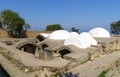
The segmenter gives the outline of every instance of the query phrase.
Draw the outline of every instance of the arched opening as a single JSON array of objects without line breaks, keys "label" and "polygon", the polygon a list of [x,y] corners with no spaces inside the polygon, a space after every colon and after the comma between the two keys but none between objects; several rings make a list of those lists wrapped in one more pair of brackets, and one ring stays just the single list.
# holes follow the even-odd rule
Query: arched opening
[{"label": "arched opening", "polygon": [[25,44],[27,45],[22,45],[24,46],[20,47],[20,50],[22,50],[29,53],[35,54],[36,48],[36,46],[32,44]]},{"label": "arched opening", "polygon": [[43,44],[42,47],[43,50],[45,48],[49,46],[45,44]]},{"label": "arched opening", "polygon": [[45,39],[45,37],[41,35],[39,35],[35,38],[38,39],[40,41],[46,40]]},{"label": "arched opening", "polygon": [[64,58],[64,55],[71,53],[69,50],[65,49],[61,50],[59,52],[62,58]]}]

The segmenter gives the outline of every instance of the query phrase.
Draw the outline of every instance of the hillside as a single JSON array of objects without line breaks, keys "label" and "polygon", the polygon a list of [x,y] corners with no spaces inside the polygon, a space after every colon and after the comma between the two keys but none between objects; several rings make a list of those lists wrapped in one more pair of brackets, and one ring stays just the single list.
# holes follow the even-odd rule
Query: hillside
[{"label": "hillside", "polygon": [[[38,33],[51,33],[48,31],[40,31],[30,30],[26,30],[28,31],[24,32],[24,36],[25,34],[27,38],[34,38],[38,35],[40,34]],[[0,29],[0,38],[10,38],[12,37],[8,37],[10,36],[8,35],[6,30],[4,29]]]}]

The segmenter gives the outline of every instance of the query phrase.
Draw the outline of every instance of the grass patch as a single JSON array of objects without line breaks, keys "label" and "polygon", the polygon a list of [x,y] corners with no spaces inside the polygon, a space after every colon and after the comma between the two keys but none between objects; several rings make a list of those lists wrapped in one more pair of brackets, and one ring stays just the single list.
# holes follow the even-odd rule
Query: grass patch
[{"label": "grass patch", "polygon": [[105,76],[107,72],[107,71],[102,71],[100,75],[97,77],[107,77]]}]

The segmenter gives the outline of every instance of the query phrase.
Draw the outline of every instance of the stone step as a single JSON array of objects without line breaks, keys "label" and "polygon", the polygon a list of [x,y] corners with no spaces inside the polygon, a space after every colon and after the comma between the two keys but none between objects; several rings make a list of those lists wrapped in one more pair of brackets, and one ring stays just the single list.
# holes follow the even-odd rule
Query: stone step
[{"label": "stone step", "polygon": [[90,57],[88,53],[78,52],[80,53],[70,53],[66,55],[64,55],[64,59],[65,59],[72,62],[77,62],[75,63],[80,64],[87,61]]},{"label": "stone step", "polygon": [[18,67],[6,59],[2,56],[1,55],[0,53],[0,62],[1,66],[5,69],[10,76],[11,77],[33,77],[31,75],[27,74],[21,70],[18,69]]},{"label": "stone step", "polygon": [[112,67],[112,64],[113,66],[115,61],[116,63],[116,59],[117,61],[120,57],[120,51],[116,51],[118,52],[114,52],[106,55],[103,55],[99,57],[92,61],[90,61],[82,65],[76,66],[78,67],[71,69],[73,70],[69,70],[72,71],[74,73],[79,73],[80,77],[98,77],[101,72],[108,69]]}]

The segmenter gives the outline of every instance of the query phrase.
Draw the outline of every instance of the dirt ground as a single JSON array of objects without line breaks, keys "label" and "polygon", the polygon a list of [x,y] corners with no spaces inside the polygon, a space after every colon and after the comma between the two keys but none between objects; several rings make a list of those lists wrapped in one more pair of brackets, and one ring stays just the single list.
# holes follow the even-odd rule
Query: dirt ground
[{"label": "dirt ground", "polygon": [[8,35],[6,30],[2,29],[0,29],[0,38],[10,38]]}]

